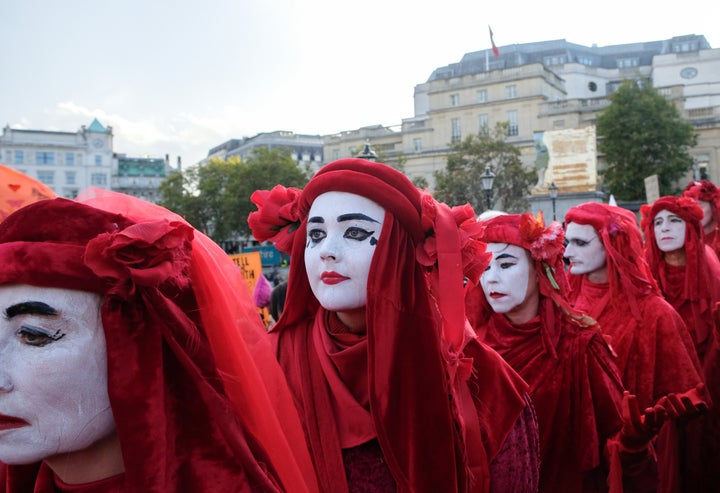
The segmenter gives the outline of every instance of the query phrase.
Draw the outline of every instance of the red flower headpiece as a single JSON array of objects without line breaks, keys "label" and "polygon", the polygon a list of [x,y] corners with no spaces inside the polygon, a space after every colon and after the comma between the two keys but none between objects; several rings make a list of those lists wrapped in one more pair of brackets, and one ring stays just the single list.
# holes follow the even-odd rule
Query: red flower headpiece
[{"label": "red flower headpiece", "polygon": [[193,228],[178,221],[156,221],[134,224],[121,231],[101,234],[88,242],[85,252],[85,264],[100,278],[118,280],[110,291],[126,299],[134,294],[137,286],[158,287],[166,281],[173,280],[179,289],[187,286],[189,279],[187,275],[190,260],[191,244],[193,237]]},{"label": "red flower headpiece", "polygon": [[250,213],[248,222],[255,238],[260,241],[268,240],[274,243],[277,249],[286,253],[291,253],[294,234],[301,222],[301,215],[298,207],[298,203],[301,193],[299,189],[277,185],[271,190],[257,190],[251,196],[252,202],[258,207],[258,211]]}]

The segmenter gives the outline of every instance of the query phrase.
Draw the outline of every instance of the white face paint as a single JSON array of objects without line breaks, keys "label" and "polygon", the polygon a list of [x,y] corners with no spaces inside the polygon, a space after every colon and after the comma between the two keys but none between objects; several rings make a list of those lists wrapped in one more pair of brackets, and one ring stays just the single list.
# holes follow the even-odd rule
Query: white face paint
[{"label": "white face paint", "polygon": [[107,391],[107,372],[105,339],[99,312],[101,297],[95,293],[22,285],[2,285],[0,292],[0,461],[10,464],[25,464],[35,462],[61,454],[82,450],[112,433],[115,428]]},{"label": "white face paint", "polygon": [[711,223],[713,219],[712,212],[711,203],[707,201],[703,201],[699,200],[698,204],[703,211],[703,217],[701,221],[702,228],[706,228]]},{"label": "white face paint", "polygon": [[[523,311],[528,300],[538,297],[537,277],[526,250],[519,246],[502,243],[488,243],[486,250],[492,254],[492,259],[489,265],[481,277],[481,284],[486,298],[494,312],[506,314],[511,321],[518,322],[524,322],[530,318],[524,317],[520,320],[512,315]],[[536,316],[533,312],[529,317]]]},{"label": "white face paint", "polygon": [[564,256],[570,261],[570,274],[575,275],[592,274],[597,273],[597,277],[606,277],[607,266],[606,265],[606,251],[594,227],[590,225],[583,225],[572,222],[567,225],[565,237],[567,241],[567,245]]},{"label": "white face paint", "polygon": [[660,210],[653,220],[655,238],[659,249],[664,252],[673,252],[684,248],[686,229],[686,224],[684,220],[677,215],[666,210]]},{"label": "white face paint", "polygon": [[328,310],[340,312],[362,308],[366,305],[368,276],[371,263],[384,221],[385,210],[375,202],[358,195],[342,192],[327,192],[317,197],[310,208],[307,229],[307,242],[305,252],[306,271],[312,291],[322,306]]}]

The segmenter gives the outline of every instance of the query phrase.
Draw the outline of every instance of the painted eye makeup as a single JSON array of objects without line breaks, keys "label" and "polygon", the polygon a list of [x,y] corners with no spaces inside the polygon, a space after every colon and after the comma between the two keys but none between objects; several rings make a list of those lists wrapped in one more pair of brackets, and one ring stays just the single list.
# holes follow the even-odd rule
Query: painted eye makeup
[{"label": "painted eye makeup", "polygon": [[16,334],[24,344],[36,347],[43,347],[64,337],[65,333],[60,330],[54,332],[28,325],[22,325]]},{"label": "painted eye makeup", "polygon": [[310,243],[316,244],[318,243],[327,236],[326,232],[324,230],[320,229],[312,229],[307,232],[307,236],[308,238]]},{"label": "painted eye makeup", "polygon": [[344,237],[350,239],[359,241],[363,241],[376,232],[372,231],[368,231],[359,227],[351,227],[346,230]]}]

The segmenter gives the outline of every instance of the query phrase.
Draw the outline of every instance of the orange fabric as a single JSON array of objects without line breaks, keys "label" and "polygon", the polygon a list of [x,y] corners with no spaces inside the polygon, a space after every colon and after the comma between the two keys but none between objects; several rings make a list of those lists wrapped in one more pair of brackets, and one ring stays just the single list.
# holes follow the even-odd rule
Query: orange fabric
[{"label": "orange fabric", "polygon": [[37,201],[57,197],[52,189],[40,182],[16,170],[0,164],[0,221],[4,220],[9,214],[26,205]]}]

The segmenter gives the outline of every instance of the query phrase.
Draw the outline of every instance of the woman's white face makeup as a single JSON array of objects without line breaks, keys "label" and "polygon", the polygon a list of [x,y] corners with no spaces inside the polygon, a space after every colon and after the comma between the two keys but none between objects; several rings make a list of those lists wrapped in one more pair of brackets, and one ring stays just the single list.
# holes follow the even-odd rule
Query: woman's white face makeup
[{"label": "woman's white face makeup", "polygon": [[572,222],[567,225],[565,237],[567,241],[567,245],[564,256],[570,261],[570,274],[575,275],[590,274],[601,270],[606,269],[606,251],[594,227],[590,225],[584,225]]},{"label": "woman's white face makeup", "polygon": [[0,461],[10,464],[27,464],[58,455],[82,450],[112,433],[115,428],[107,390],[107,372],[105,339],[100,316],[101,297],[94,293],[16,284],[0,286]]},{"label": "woman's white face makeup", "polygon": [[672,252],[684,248],[686,229],[686,224],[684,220],[677,215],[666,210],[662,210],[657,213],[653,220],[655,239],[659,249],[664,252]]},{"label": "woman's white face makeup", "polygon": [[309,283],[315,296],[323,307],[331,311],[340,312],[362,308],[366,305],[368,276],[371,263],[384,221],[385,211],[380,205],[362,196],[343,192],[327,192],[317,197],[310,208],[307,226],[307,241],[304,256]]},{"label": "woman's white face makeup", "polygon": [[[487,243],[487,251],[492,253],[492,260],[481,277],[481,283],[486,299],[495,313],[507,314],[521,306],[530,297],[537,293],[537,282],[526,250],[519,246],[502,243]],[[529,282],[532,274],[533,282]]]}]

